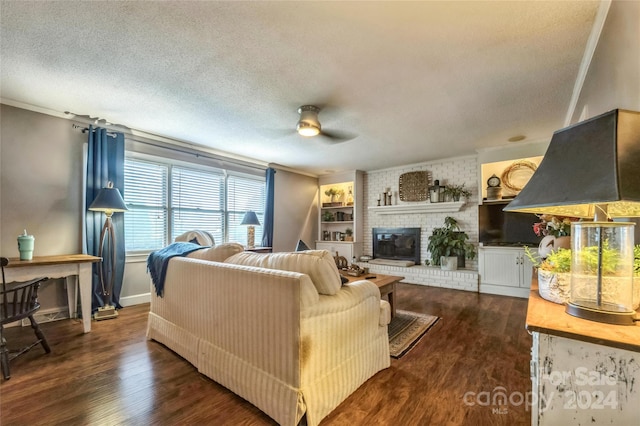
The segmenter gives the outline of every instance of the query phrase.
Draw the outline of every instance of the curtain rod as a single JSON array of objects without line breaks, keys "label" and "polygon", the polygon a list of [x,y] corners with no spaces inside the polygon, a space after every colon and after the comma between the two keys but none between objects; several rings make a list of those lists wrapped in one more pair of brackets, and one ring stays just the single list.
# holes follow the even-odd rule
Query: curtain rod
[{"label": "curtain rod", "polygon": [[[76,124],[72,124],[72,128],[76,129],[80,129],[82,133],[87,133],[89,130],[89,128],[81,126]],[[114,137],[118,134],[115,132],[107,131],[106,135]]]},{"label": "curtain rod", "polygon": [[[259,164],[214,153],[207,152],[187,143],[173,140],[163,137],[145,133],[149,137],[136,134],[140,132],[132,129],[127,129],[127,131],[121,132],[125,135],[125,139],[128,139],[134,142],[193,156],[197,158],[203,158],[216,161],[222,163],[229,163],[244,167],[262,171],[266,170],[268,166]],[[85,134],[89,129],[80,125],[72,124],[72,128],[81,129]],[[107,132],[108,135],[113,135],[116,133],[111,132]]]}]

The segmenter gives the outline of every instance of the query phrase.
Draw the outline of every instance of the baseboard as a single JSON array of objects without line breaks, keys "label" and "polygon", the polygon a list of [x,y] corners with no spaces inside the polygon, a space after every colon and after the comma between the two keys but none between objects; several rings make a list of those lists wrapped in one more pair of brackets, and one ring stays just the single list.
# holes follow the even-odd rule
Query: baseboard
[{"label": "baseboard", "polygon": [[146,303],[150,303],[151,297],[150,293],[141,294],[123,297],[120,298],[120,303],[123,307],[136,305]]},{"label": "baseboard", "polygon": [[480,293],[494,294],[499,295],[515,297],[524,298],[528,298],[530,293],[530,288],[513,287],[494,285],[480,284]]}]

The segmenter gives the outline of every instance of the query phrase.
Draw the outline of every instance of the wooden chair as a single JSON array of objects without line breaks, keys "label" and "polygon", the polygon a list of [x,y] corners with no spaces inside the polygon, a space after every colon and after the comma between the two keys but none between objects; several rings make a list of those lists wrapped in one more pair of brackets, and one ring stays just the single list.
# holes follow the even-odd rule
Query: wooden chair
[{"label": "wooden chair", "polygon": [[[2,280],[0,314],[0,361],[5,381],[10,378],[10,373],[9,362],[18,356],[24,353],[40,343],[46,352],[50,354],[51,350],[47,341],[33,315],[40,307],[37,298],[37,292],[41,283],[49,278],[39,278],[26,282],[20,282],[6,283],[5,278],[4,267],[8,265],[8,259],[1,256],[0,261],[2,272]],[[29,345],[14,351],[9,351],[4,335],[4,325],[20,320],[28,318],[35,333],[37,340]]]}]

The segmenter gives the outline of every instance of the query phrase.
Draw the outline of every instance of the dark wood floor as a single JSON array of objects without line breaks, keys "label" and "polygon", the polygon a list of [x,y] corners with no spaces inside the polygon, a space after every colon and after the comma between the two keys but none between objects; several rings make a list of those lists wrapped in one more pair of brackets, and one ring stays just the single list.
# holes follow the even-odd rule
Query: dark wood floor
[{"label": "dark wood floor", "polygon": [[[159,425],[192,424],[237,425],[271,425],[276,423],[250,404],[200,374],[188,363],[161,345],[145,339],[147,304],[122,309],[118,319],[94,322],[92,333],[82,334],[80,322],[68,320],[42,324],[53,352],[47,356],[38,346],[12,363],[12,378],[0,385],[0,425]],[[392,360],[390,368],[380,372],[358,389],[323,421],[321,425],[530,425],[530,413],[519,398],[530,390],[529,367],[530,335],[524,330],[527,300],[414,285],[400,284],[396,294],[397,308],[437,315],[442,318],[409,353],[399,360]],[[486,405],[487,398],[501,391],[512,397],[512,404],[501,407]],[[30,329],[12,329],[8,333],[8,341],[19,339],[19,332],[30,334]]]}]

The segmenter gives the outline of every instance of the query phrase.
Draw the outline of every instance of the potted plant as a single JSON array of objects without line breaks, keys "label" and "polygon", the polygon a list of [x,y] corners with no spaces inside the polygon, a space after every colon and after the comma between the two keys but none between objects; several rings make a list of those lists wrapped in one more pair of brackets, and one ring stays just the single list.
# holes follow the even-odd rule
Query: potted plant
[{"label": "potted plant", "polygon": [[345,231],[345,241],[353,241],[353,230],[350,228],[346,228]]},{"label": "potted plant", "polygon": [[445,196],[449,196],[455,202],[459,201],[461,197],[467,198],[471,195],[471,191],[465,188],[464,184],[460,185],[446,185],[444,191]]},{"label": "potted plant", "polygon": [[465,232],[461,231],[456,219],[452,217],[446,217],[444,221],[445,226],[433,229],[432,234],[429,238],[428,249],[431,255],[431,265],[441,265],[441,257],[456,257],[457,261],[457,267],[464,267],[465,262],[465,258],[474,259],[476,254],[475,246],[468,242],[469,237]]},{"label": "potted plant", "polygon": [[[560,248],[552,251],[544,259],[537,255],[525,245],[525,254],[538,270],[538,289],[541,297],[552,302],[561,304],[569,301],[570,293],[570,277],[572,257],[572,250]],[[603,249],[602,263],[601,268],[609,275],[614,273],[618,261],[617,252],[608,248],[605,242]],[[634,282],[640,282],[640,245],[634,245]],[[589,257],[589,262],[594,270],[598,268],[597,261],[597,256],[594,250],[587,250],[581,255]],[[633,305],[636,309],[640,303],[640,286],[634,285]]]},{"label": "potted plant", "polygon": [[344,192],[343,190],[331,187],[324,192],[326,196],[330,197],[330,200],[332,203],[336,201],[336,197],[340,197]]},{"label": "potted plant", "polygon": [[333,213],[329,211],[324,211],[322,214],[322,221],[325,222],[331,222],[335,220],[335,217]]},{"label": "potted plant", "polygon": [[562,304],[568,302],[570,294],[571,249],[565,249],[561,248],[552,251],[543,259],[531,251],[528,246],[524,246],[525,254],[529,259],[537,270],[538,278],[538,292],[543,299],[556,303]]}]

